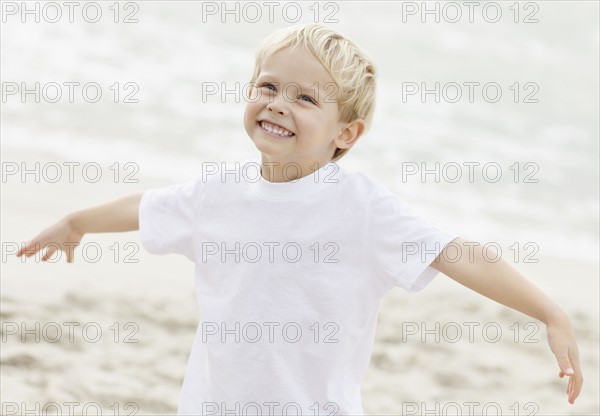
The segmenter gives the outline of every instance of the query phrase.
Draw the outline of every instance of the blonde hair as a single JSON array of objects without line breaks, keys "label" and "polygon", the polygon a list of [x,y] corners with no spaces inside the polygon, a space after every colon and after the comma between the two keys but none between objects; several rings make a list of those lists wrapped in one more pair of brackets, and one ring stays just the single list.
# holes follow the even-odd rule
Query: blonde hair
[{"label": "blonde hair", "polygon": [[[306,24],[287,28],[276,31],[266,38],[259,46],[257,51],[254,71],[251,81],[252,86],[260,74],[262,63],[271,55],[282,49],[289,47],[303,46],[314,55],[327,70],[337,85],[338,121],[349,122],[359,119],[363,119],[366,125],[365,130],[369,128],[372,120],[375,102],[375,93],[376,69],[371,59],[351,41],[333,30],[317,24]],[[333,162],[340,159],[348,150],[337,148],[332,157]]]}]

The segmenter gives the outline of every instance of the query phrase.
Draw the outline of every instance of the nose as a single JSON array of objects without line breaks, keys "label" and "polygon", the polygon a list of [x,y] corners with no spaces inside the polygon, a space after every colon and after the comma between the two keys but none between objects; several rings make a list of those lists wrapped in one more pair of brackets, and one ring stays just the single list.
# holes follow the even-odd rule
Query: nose
[{"label": "nose", "polygon": [[271,112],[276,113],[283,116],[290,114],[289,113],[283,94],[278,94],[277,96],[271,97],[267,106],[268,111]]}]

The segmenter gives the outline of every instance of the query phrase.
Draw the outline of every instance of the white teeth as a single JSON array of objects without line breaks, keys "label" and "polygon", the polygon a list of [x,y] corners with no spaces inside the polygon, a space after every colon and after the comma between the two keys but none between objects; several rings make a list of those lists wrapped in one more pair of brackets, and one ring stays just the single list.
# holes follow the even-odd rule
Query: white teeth
[{"label": "white teeth", "polygon": [[286,137],[293,135],[293,133],[282,128],[277,128],[267,124],[263,121],[262,123],[261,121],[261,127],[268,131],[281,136]]}]

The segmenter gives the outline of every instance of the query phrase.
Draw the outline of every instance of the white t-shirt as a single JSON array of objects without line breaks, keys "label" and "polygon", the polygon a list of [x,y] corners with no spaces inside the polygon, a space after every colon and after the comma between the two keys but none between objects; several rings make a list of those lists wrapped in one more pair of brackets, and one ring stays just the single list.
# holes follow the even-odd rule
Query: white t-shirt
[{"label": "white t-shirt", "polygon": [[[185,255],[196,264],[195,279],[200,321],[185,374],[178,412],[182,415],[261,415],[296,414],[359,415],[363,413],[360,386],[370,361],[380,298],[395,285],[412,292],[423,289],[438,272],[429,265],[446,245],[458,236],[443,231],[415,215],[401,199],[363,174],[345,172],[334,161],[295,181],[275,183],[261,178],[259,161],[245,161],[226,168],[215,164],[203,165],[203,174],[190,183],[146,191],[141,200],[139,214],[141,243],[148,251],[155,254],[177,253]],[[293,175],[295,167],[290,166],[288,172]]]}]

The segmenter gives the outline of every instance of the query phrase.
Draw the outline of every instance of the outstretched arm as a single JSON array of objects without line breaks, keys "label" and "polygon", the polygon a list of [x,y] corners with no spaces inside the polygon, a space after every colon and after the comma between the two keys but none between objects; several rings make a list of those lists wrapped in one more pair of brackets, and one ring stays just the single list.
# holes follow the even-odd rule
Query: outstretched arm
[{"label": "outstretched arm", "polygon": [[[447,258],[454,259],[452,244],[447,246],[431,265],[434,268],[461,284],[495,301],[541,321],[546,324],[548,341],[549,345],[557,360],[560,370],[559,375],[562,379],[565,375],[570,377],[567,389],[568,399],[572,405],[580,393],[583,380],[579,359],[579,354],[573,330],[569,318],[562,308],[550,299],[537,287],[502,259],[496,262],[489,262],[484,255],[481,245],[475,245],[457,237],[452,243],[459,245],[463,255],[456,261],[448,261]],[[449,250],[447,256],[445,250]]]},{"label": "outstretched arm", "polygon": [[105,204],[71,213],[55,224],[44,230],[29,242],[17,254],[17,258],[25,254],[28,258],[52,243],[41,260],[47,261],[58,248],[66,253],[68,262],[73,262],[74,256],[74,250],[86,233],[117,232],[133,231],[139,229],[138,214],[142,193],[137,193]]}]

